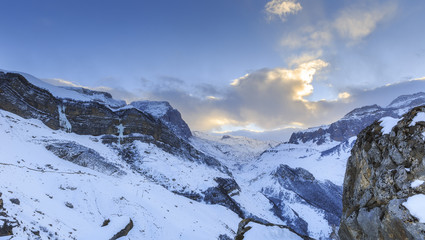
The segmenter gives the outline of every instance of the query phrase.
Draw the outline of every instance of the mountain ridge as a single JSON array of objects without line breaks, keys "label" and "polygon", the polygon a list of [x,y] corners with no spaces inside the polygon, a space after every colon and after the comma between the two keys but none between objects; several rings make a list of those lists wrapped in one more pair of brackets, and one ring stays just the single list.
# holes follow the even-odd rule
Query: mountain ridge
[{"label": "mountain ridge", "polygon": [[[386,107],[382,107],[375,104],[354,109],[348,113],[341,119],[324,127],[320,127],[316,130],[306,130],[293,133],[290,138],[289,143],[305,143],[309,141],[317,142],[318,144],[322,144],[326,141],[332,140],[339,141],[344,141],[351,137],[355,136],[362,130],[374,122],[384,117],[392,117],[396,118],[400,117],[410,109],[417,106],[425,104],[425,93],[421,92],[413,94],[400,96],[395,99]],[[329,133],[329,137],[325,135]]]}]

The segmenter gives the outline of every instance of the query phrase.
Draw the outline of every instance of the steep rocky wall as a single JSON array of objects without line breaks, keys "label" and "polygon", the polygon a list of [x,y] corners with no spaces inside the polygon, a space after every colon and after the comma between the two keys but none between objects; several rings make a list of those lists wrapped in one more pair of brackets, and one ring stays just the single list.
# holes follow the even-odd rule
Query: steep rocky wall
[{"label": "steep rocky wall", "polygon": [[412,122],[418,113],[425,112],[425,106],[415,108],[408,113],[394,126],[389,134],[383,134],[381,125],[378,121],[368,127],[359,134],[351,156],[348,161],[343,188],[343,213],[340,226],[339,235],[342,240],[349,239],[425,239],[425,224],[420,222],[416,217],[412,216],[408,209],[403,205],[409,197],[425,192],[425,184],[417,187],[412,187],[412,182],[416,180],[425,180],[425,142],[423,133],[425,132],[425,121]]},{"label": "steep rocky wall", "polygon": [[132,133],[138,133],[151,136],[156,140],[178,147],[179,142],[178,138],[165,126],[161,122],[154,119],[153,117],[133,108],[123,109],[117,111],[97,102],[83,102],[70,99],[59,99],[55,97],[48,91],[35,86],[28,82],[23,76],[13,73],[0,73],[0,108],[18,115],[25,118],[33,118],[38,119],[54,130],[62,129],[79,134],[96,136],[103,135],[120,135],[120,124],[122,127],[122,136]]},{"label": "steep rocky wall", "polygon": [[0,108],[18,115],[25,118],[32,118],[40,120],[49,127],[55,130],[60,129],[82,135],[89,135],[98,136],[102,135],[103,142],[108,143],[114,142],[119,143],[129,143],[135,140],[140,140],[146,142],[152,142],[167,152],[183,157],[188,160],[204,164],[216,168],[225,173],[231,175],[227,168],[222,165],[219,161],[198,151],[189,144],[184,137],[179,136],[159,119],[156,119],[151,115],[135,108],[131,108],[113,109],[104,104],[95,101],[85,102],[79,101],[72,99],[60,99],[55,97],[48,91],[33,85],[20,74],[0,72]]}]

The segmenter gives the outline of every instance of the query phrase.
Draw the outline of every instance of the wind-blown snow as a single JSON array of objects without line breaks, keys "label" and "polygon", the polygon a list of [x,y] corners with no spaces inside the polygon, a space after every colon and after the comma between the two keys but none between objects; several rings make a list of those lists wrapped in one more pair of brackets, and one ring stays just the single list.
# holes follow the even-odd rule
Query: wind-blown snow
[{"label": "wind-blown snow", "polygon": [[384,117],[379,120],[379,121],[382,128],[381,132],[383,133],[381,134],[389,134],[393,128],[400,120],[400,118]]},{"label": "wind-blown snow", "polygon": [[417,122],[421,122],[425,121],[425,112],[418,112],[414,118],[413,117],[411,124],[410,122],[409,126],[415,126]]},{"label": "wind-blown snow", "polygon": [[409,211],[411,214],[412,215],[419,219],[419,222],[424,223],[425,223],[425,195],[423,194],[418,194],[408,198],[406,202],[402,204],[409,210]]},{"label": "wind-blown snow", "polygon": [[414,188],[416,188],[423,184],[425,182],[422,180],[417,180],[419,179],[415,180],[411,183],[411,187]]}]

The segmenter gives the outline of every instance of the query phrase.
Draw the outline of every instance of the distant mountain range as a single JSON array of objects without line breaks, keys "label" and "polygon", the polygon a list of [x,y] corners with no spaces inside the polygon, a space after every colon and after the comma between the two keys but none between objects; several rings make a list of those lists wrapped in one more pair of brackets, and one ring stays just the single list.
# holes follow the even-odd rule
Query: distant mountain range
[{"label": "distant mountain range", "polygon": [[425,93],[400,96],[386,107],[373,105],[355,109],[333,124],[292,133],[289,142],[282,143],[287,130],[267,134],[282,134],[278,141],[266,141],[257,135],[257,140],[242,136],[223,135],[219,136],[198,132],[191,132],[178,111],[166,102],[144,101],[129,104],[112,98],[110,94],[81,88],[54,87],[28,74],[3,71],[0,75],[0,175],[0,221],[0,236],[12,235],[18,239],[126,239],[258,239],[258,232],[266,239],[335,239],[341,218],[344,176],[347,160],[361,130],[384,117],[400,118],[413,107],[425,104]]}]

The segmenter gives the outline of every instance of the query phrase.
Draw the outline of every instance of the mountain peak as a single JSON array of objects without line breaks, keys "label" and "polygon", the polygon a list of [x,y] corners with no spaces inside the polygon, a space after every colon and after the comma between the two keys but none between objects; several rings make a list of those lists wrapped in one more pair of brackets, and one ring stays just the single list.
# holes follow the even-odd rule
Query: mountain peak
[{"label": "mountain peak", "polygon": [[425,103],[425,93],[423,92],[418,92],[418,93],[407,95],[402,95],[393,100],[387,107],[388,108],[403,108],[415,105],[415,106],[419,104],[423,104],[424,101]]},{"label": "mountain peak", "polygon": [[332,140],[341,142],[346,140],[353,136],[355,136],[363,129],[377,120],[387,116],[395,118],[398,118],[413,108],[425,104],[425,92],[418,92],[418,93],[407,95],[402,95],[396,98],[386,107],[382,107],[375,104],[357,108],[349,112],[341,119],[329,125],[329,128],[314,128],[293,133],[289,141],[291,143],[304,143],[310,141],[316,142],[319,145],[327,141]]}]

